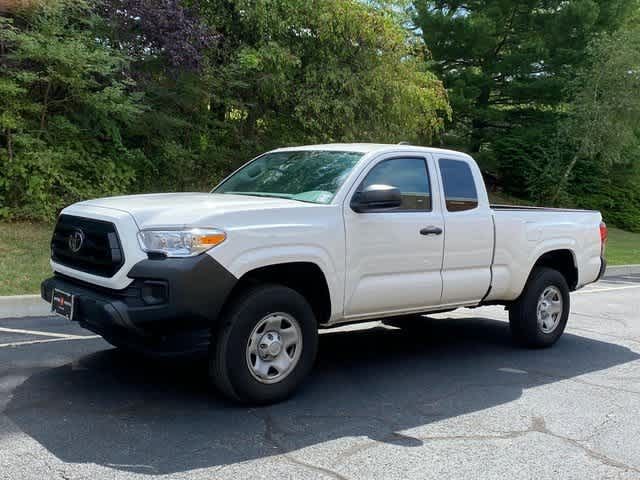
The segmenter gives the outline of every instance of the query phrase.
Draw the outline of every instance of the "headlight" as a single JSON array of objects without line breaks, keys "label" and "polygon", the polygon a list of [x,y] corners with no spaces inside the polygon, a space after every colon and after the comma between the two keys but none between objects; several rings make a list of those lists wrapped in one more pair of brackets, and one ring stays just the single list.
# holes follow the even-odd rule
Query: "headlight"
[{"label": "headlight", "polygon": [[146,252],[162,253],[169,257],[190,257],[198,255],[223,242],[226,238],[226,233],[222,230],[207,228],[193,228],[184,230],[143,230],[138,233],[138,238],[141,248]]}]

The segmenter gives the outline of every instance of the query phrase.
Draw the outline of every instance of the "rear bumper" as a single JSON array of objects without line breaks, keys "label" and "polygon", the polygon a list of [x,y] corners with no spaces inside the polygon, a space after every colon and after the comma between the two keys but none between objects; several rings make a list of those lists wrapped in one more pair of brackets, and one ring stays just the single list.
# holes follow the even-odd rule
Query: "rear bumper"
[{"label": "rear bumper", "polygon": [[602,257],[601,258],[601,266],[596,280],[594,281],[599,281],[604,275],[606,271],[607,265],[607,263],[606,258]]},{"label": "rear bumper", "polygon": [[75,304],[73,320],[82,326],[102,336],[112,344],[150,353],[175,354],[205,350],[209,343],[211,328],[215,323],[222,307],[236,282],[236,278],[207,254],[196,257],[180,259],[143,260],[134,265],[128,275],[133,281],[129,286],[121,290],[112,290],[85,283],[62,275],[56,275],[44,281],[41,286],[41,297],[50,303],[53,289],[59,289],[73,295]]}]

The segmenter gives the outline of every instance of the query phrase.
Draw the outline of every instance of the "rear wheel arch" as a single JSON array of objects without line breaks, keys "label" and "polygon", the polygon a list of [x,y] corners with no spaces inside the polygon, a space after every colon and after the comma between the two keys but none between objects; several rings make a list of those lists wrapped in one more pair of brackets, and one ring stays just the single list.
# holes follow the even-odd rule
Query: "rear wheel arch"
[{"label": "rear wheel arch", "polygon": [[546,267],[558,271],[565,279],[570,291],[574,291],[577,287],[578,283],[578,271],[577,264],[574,252],[569,249],[557,249],[546,252],[539,257],[533,265],[529,275],[529,279],[537,268]]}]

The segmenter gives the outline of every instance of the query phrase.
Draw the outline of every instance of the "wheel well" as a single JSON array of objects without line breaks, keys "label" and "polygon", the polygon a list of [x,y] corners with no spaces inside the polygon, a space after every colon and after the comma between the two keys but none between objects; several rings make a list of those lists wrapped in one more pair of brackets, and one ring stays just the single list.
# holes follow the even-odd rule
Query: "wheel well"
[{"label": "wheel well", "polygon": [[231,293],[230,298],[242,291],[249,286],[259,283],[275,283],[289,287],[304,296],[311,306],[319,325],[328,322],[331,312],[331,300],[328,285],[324,273],[316,264],[309,262],[292,262],[261,267],[247,272],[241,277]]},{"label": "wheel well", "polygon": [[543,254],[535,263],[534,268],[540,266],[548,267],[556,270],[564,276],[571,291],[575,290],[578,280],[578,272],[572,252],[569,250],[555,250]]}]

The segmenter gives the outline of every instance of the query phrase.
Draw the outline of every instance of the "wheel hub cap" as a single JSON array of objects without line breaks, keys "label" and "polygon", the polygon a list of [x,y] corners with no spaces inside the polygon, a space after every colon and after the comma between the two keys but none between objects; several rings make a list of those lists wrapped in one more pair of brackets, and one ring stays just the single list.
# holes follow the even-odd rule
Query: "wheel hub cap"
[{"label": "wheel hub cap", "polygon": [[269,331],[260,338],[258,352],[260,356],[264,361],[270,358],[277,357],[280,353],[282,349],[282,344],[280,336],[277,332]]},{"label": "wheel hub cap", "polygon": [[301,328],[297,320],[287,313],[278,312],[267,315],[256,324],[248,340],[246,351],[246,357],[247,365],[252,376],[261,383],[273,384],[281,381],[293,371],[299,360],[302,349],[302,333]]},{"label": "wheel hub cap", "polygon": [[537,306],[537,318],[538,326],[543,333],[551,333],[556,329],[560,322],[563,311],[563,301],[561,292],[556,286],[548,286],[542,293],[539,298]]}]

